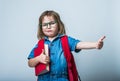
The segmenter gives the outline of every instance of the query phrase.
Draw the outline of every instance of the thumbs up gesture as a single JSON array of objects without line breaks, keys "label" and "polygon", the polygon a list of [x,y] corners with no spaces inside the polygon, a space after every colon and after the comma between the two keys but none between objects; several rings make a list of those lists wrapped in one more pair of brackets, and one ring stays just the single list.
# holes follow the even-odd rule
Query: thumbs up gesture
[{"label": "thumbs up gesture", "polygon": [[45,50],[43,49],[42,48],[42,53],[38,56],[39,58],[39,62],[42,63],[47,64],[51,61],[50,60],[49,56],[45,54]]},{"label": "thumbs up gesture", "polygon": [[103,46],[103,40],[107,37],[103,36],[97,41],[96,47],[97,49],[101,49]]}]

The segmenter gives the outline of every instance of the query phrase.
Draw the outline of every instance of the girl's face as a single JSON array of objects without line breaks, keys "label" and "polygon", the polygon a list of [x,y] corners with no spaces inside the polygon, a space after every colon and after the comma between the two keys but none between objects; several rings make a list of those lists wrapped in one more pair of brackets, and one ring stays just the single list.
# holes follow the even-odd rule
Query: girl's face
[{"label": "girl's face", "polygon": [[44,16],[43,20],[42,21],[42,30],[45,35],[49,37],[55,37],[58,33],[58,25],[54,18],[51,16]]}]

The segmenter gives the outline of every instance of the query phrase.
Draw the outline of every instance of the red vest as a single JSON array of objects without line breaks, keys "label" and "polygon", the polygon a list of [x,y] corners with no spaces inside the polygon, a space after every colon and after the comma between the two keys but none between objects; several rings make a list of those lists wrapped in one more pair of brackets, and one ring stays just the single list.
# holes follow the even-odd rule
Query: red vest
[{"label": "red vest", "polygon": [[[68,71],[68,76],[69,74],[68,78],[69,76],[69,81],[78,81],[78,75],[75,63],[74,58],[71,52],[69,47],[68,40],[67,36],[66,35],[62,37],[61,38],[61,42],[64,54],[65,57],[67,61]],[[35,57],[39,55],[40,54],[41,54],[43,48],[44,50],[44,39],[42,39],[38,42],[38,46],[34,51],[34,55]],[[44,69],[46,65],[41,63],[40,62],[37,66],[36,64],[35,70],[35,74],[38,75],[39,71]],[[41,66],[42,64],[42,68]],[[39,69],[40,68],[42,69]]]}]

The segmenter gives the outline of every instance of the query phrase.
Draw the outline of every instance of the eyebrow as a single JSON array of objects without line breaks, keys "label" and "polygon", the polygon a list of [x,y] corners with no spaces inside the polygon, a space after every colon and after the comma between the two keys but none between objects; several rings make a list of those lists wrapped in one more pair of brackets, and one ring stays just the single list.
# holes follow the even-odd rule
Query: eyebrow
[{"label": "eyebrow", "polygon": [[56,22],[56,20],[53,21],[47,22],[44,23]]}]

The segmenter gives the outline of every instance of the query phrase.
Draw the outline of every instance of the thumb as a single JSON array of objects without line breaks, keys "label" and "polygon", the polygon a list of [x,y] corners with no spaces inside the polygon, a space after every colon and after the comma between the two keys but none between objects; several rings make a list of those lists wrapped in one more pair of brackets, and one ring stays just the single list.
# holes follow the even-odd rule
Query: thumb
[{"label": "thumb", "polygon": [[99,42],[103,42],[103,40],[107,37],[103,36],[97,41]]},{"label": "thumb", "polygon": [[42,54],[45,54],[45,50],[43,48],[42,50]]}]

